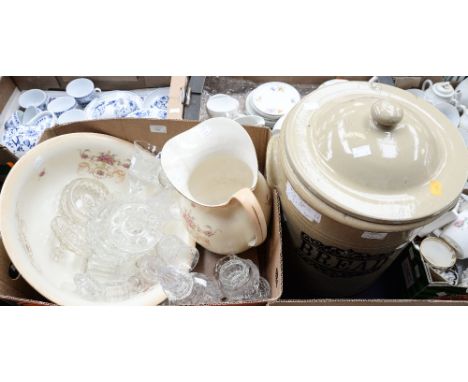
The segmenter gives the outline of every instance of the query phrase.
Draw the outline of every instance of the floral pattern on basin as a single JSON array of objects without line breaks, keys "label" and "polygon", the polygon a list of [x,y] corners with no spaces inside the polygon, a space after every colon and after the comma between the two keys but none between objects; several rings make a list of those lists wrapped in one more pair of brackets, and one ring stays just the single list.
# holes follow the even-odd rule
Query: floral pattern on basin
[{"label": "floral pattern on basin", "polygon": [[130,159],[126,159],[122,161],[116,157],[116,154],[114,154],[109,150],[106,152],[92,153],[90,149],[80,150],[80,157],[82,160],[78,165],[78,173],[86,172],[99,179],[106,178],[113,178],[118,182],[122,182],[125,178],[127,171],[130,166]]}]

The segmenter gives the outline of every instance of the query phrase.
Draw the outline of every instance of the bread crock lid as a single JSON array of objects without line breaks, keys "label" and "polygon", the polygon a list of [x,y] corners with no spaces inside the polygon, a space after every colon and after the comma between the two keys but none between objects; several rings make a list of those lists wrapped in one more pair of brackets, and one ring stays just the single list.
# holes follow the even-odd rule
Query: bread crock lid
[{"label": "bread crock lid", "polygon": [[468,175],[468,157],[466,148],[457,130],[444,115],[427,102],[401,89],[383,84],[351,81],[316,90],[302,100],[288,115],[284,123],[281,138],[288,162],[301,183],[311,192],[328,204],[352,216],[369,221],[394,224],[402,224],[419,221],[438,214],[453,205],[462,190]]}]

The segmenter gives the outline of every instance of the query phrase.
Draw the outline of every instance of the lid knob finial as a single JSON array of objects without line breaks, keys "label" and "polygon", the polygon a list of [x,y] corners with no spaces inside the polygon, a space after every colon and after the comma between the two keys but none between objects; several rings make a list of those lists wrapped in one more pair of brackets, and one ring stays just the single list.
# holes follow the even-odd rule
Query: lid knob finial
[{"label": "lid knob finial", "polygon": [[383,99],[374,103],[371,108],[371,115],[373,120],[377,125],[386,129],[391,129],[395,127],[402,119],[404,114],[402,108],[397,104],[391,101]]}]

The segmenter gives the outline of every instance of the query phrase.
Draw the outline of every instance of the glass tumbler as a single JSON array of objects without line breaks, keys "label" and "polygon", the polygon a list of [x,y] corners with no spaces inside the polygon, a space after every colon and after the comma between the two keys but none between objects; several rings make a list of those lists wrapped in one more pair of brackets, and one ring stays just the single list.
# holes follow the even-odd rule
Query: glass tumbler
[{"label": "glass tumbler", "polygon": [[254,297],[258,289],[260,281],[259,271],[256,265],[251,260],[243,259],[234,255],[229,256],[225,256],[216,263],[215,268],[215,277],[218,281],[221,289],[228,301],[250,300]]},{"label": "glass tumbler", "polygon": [[59,211],[71,221],[74,223],[85,223],[90,219],[98,207],[104,202],[109,199],[109,192],[106,186],[98,180],[86,178],[77,178],[68,184],[64,189],[61,196]]},{"label": "glass tumbler", "polygon": [[128,172],[129,186],[130,193],[136,196],[141,196],[146,197],[155,193],[161,189],[159,178],[161,167],[160,160],[158,156],[158,150],[156,146],[148,142],[137,140],[134,143],[134,149],[130,167]]}]

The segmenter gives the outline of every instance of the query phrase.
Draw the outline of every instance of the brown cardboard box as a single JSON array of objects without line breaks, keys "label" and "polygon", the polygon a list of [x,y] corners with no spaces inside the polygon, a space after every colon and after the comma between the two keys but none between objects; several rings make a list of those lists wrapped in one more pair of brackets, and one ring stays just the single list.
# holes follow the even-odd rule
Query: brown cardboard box
[{"label": "brown cardboard box", "polygon": [[[126,90],[165,87],[170,86],[168,109],[168,119],[182,119],[188,78],[184,76],[161,76],[157,77],[153,76],[104,76],[94,77],[86,77],[93,80],[96,86],[105,91],[110,90]],[[2,114],[0,117],[0,122],[6,120],[18,107],[18,99],[22,91],[33,88],[38,88],[44,90],[65,90],[66,86],[69,82],[78,77],[66,76],[59,77],[45,76],[32,76],[14,77],[4,76],[0,78],[0,111]],[[4,127],[0,125],[0,131]]]},{"label": "brown cardboard box", "polygon": [[[292,84],[298,88],[299,92],[303,95],[313,90],[325,81],[336,78],[365,81],[371,78],[371,76],[365,77],[333,76],[284,76],[280,77],[272,76],[235,76],[227,77],[205,77],[205,86],[213,93],[226,93],[232,95],[240,100],[241,108],[244,100],[249,91],[259,84],[269,81],[283,81]],[[296,299],[280,299],[270,304],[276,306],[307,306],[312,305],[317,306],[326,305],[468,305],[468,301],[427,299],[389,298],[348,298],[340,299],[318,298],[298,298]],[[409,76],[401,77],[393,77],[396,86],[404,89],[413,88],[420,88],[425,79],[430,79],[434,82],[444,81],[442,76]],[[204,94],[202,94],[200,105],[200,113],[201,119],[208,117],[205,109],[208,96],[204,89]],[[283,235],[283,250],[285,263],[287,260],[287,256],[295,256],[291,249],[285,242],[287,234]],[[285,276],[286,276],[289,269],[285,266]],[[289,277],[285,277],[286,284]],[[287,283],[284,290],[288,290]],[[293,279],[294,275],[289,276]]]},{"label": "brown cardboard box", "polygon": [[[115,89],[126,90],[168,86],[171,80],[171,76],[82,76],[90,79],[96,84],[94,85],[102,90],[117,90]],[[13,76],[12,79],[20,90],[25,90],[35,88],[54,90],[61,89],[65,89],[66,85],[72,80],[81,77],[79,76]]]},{"label": "brown cardboard box", "polygon": [[[229,94],[238,100],[240,104],[240,112],[243,114],[246,96],[256,87],[260,84],[271,81],[280,81],[288,83],[296,87],[302,97],[313,91],[324,82],[333,79],[344,79],[358,81],[367,81],[373,76],[215,76],[205,77],[203,90],[199,99],[199,112],[198,119],[203,120],[209,117],[206,108],[206,104],[210,95],[221,93]],[[434,82],[438,82],[443,80],[442,76],[434,77],[415,76],[411,77],[388,77],[381,77],[381,81],[391,84],[404,89],[413,88],[420,88],[425,79],[430,79]]]},{"label": "brown cardboard box", "polygon": [[[136,139],[148,141],[160,147],[170,138],[194,126],[197,122],[192,121],[133,119],[116,119],[112,120],[104,120],[88,121],[59,126],[46,130],[41,141],[60,135],[76,132],[91,132],[108,134],[131,142]],[[267,241],[263,244],[244,253],[243,256],[250,258],[258,264],[261,275],[267,278],[271,286],[272,294],[270,299],[262,301],[262,305],[276,301],[281,295],[283,286],[282,269],[282,248],[279,199],[275,192],[272,216],[269,226],[269,233]],[[10,262],[2,245],[0,245],[0,299],[5,299],[9,301],[21,304],[43,304],[48,302],[40,296],[21,278],[15,280],[9,275],[10,267]],[[255,145],[260,171],[264,171],[267,144],[271,134],[268,129],[249,127],[245,127]],[[219,256],[203,251],[200,247],[201,253],[201,258],[196,270],[212,275],[214,264]],[[239,305],[258,304],[258,302],[244,302]]]},{"label": "brown cardboard box", "polygon": [[[319,86],[319,85],[328,80],[335,79],[344,79],[358,81],[366,81],[373,77],[371,76],[245,76],[241,77],[232,77],[235,78],[242,79],[259,83],[270,81],[280,81],[292,84],[307,84]],[[443,76],[394,76],[395,85],[404,89],[415,87],[419,89],[425,79],[430,79],[434,82],[438,82],[443,81]]]}]

